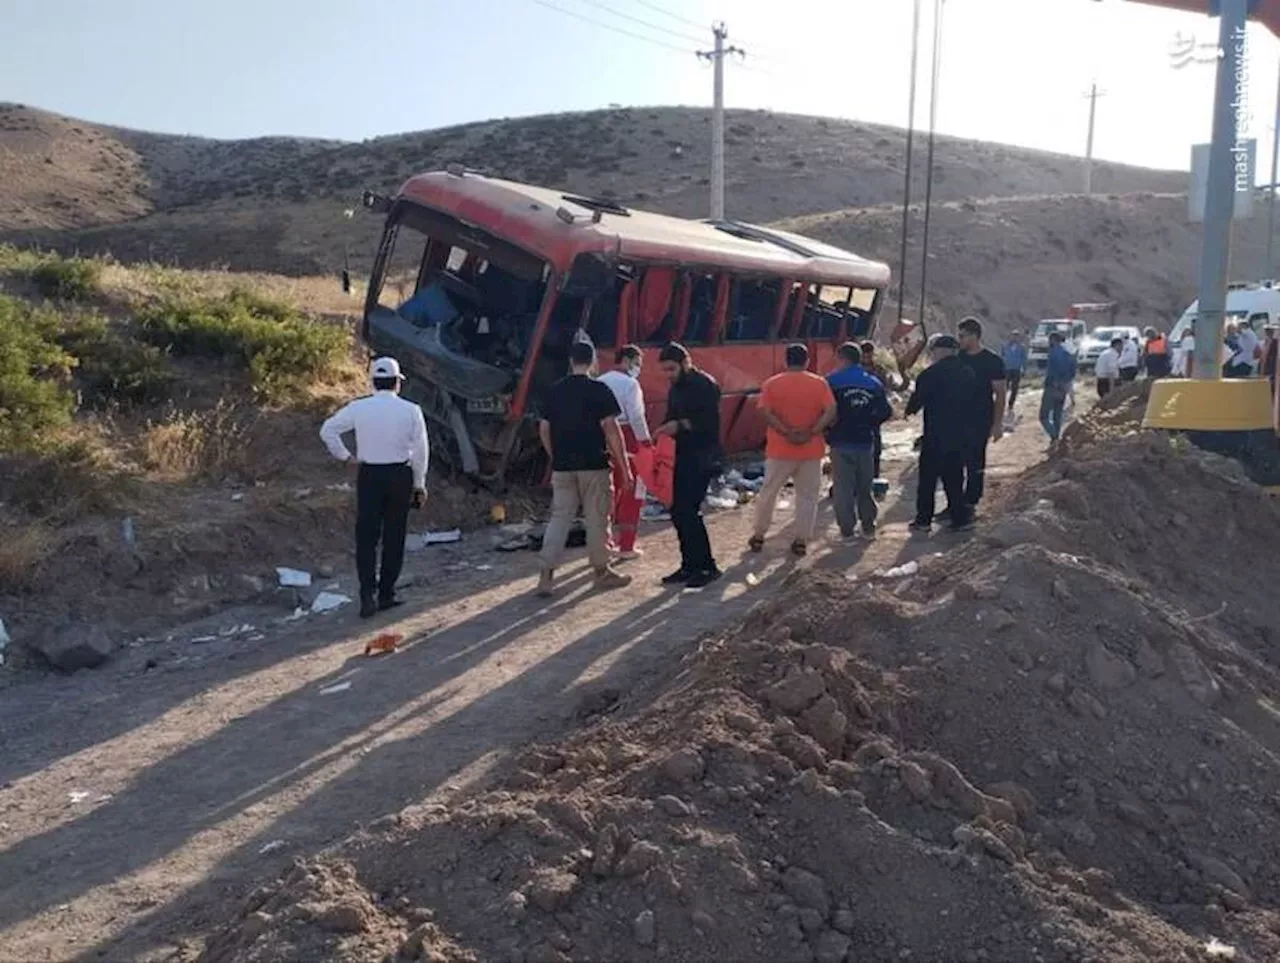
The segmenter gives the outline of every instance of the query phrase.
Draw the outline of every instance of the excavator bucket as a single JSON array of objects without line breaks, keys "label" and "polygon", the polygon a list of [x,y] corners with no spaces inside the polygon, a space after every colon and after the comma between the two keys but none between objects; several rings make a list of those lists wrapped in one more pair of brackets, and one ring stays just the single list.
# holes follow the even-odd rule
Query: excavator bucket
[{"label": "excavator bucket", "polygon": [[922,325],[904,318],[894,328],[891,334],[890,349],[898,369],[905,380],[909,377],[908,373],[918,360],[926,345],[926,336]]}]

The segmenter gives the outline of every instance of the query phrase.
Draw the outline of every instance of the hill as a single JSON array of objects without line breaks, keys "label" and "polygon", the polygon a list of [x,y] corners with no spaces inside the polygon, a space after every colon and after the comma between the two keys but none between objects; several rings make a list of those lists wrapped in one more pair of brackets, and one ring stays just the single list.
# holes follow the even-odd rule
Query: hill
[{"label": "hill", "polygon": [[[298,272],[332,270],[341,262],[344,241],[353,242],[353,255],[367,252],[372,228],[368,222],[347,223],[341,214],[365,188],[392,190],[412,173],[456,162],[514,179],[616,198],[637,206],[683,216],[703,216],[707,206],[710,111],[693,108],[633,108],[493,121],[345,143],[279,138],[227,141],[144,133],[95,125],[16,105],[0,105],[0,150],[22,173],[0,200],[0,229],[9,240],[96,252],[110,249],[117,257]],[[730,216],[760,223],[797,215],[897,202],[903,185],[904,131],[882,126],[761,111],[729,111],[725,143]],[[935,196],[940,201],[1072,192],[1081,181],[1079,158],[952,138],[938,139]],[[1185,175],[1102,163],[1095,171],[1097,190],[1116,193],[1181,190]],[[229,244],[264,232],[271,236],[245,244]]]}]

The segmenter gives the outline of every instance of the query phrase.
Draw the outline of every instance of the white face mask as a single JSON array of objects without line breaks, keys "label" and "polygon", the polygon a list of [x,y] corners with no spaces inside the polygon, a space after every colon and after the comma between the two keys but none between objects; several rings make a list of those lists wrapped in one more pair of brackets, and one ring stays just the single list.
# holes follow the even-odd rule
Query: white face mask
[{"label": "white face mask", "polygon": [[641,372],[641,366],[638,364],[632,364],[627,367],[626,372],[632,379],[638,379]]}]

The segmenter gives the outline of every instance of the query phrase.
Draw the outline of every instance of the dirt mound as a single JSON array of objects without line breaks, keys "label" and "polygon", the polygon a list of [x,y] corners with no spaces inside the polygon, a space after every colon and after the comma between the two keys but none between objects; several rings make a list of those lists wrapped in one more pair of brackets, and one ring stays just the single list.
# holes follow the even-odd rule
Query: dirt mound
[{"label": "dirt mound", "polygon": [[351,960],[775,959],[780,960],[1202,960],[1233,946],[1237,961],[1280,958],[1280,813],[1271,802],[1280,790],[1280,679],[1263,629],[1280,618],[1266,560],[1280,533],[1280,512],[1223,470],[1219,459],[1150,435],[1108,436],[1099,426],[1120,422],[1124,401],[1112,403],[1078,431],[1070,452],[1023,476],[979,537],[950,553],[929,557],[915,575],[857,583],[835,574],[803,573],[728,634],[703,641],[651,705],[630,705],[616,692],[595,692],[582,706],[588,725],[565,742],[524,752],[497,789],[457,804],[416,806],[379,820],[333,851],[297,863],[290,874],[255,891],[235,919],[204,948],[207,963],[338,957]]}]

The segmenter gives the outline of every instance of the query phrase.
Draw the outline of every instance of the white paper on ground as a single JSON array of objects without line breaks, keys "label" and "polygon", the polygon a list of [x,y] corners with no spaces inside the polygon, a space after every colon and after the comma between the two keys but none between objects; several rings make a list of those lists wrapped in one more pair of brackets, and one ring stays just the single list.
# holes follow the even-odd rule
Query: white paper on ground
[{"label": "white paper on ground", "polygon": [[311,605],[311,612],[316,613],[331,611],[351,602],[351,598],[340,593],[324,591],[318,594]]},{"label": "white paper on ground", "polygon": [[276,567],[281,587],[291,587],[304,588],[311,586],[311,576],[310,572],[284,567]]},{"label": "white paper on ground", "polygon": [[345,691],[351,688],[352,684],[349,680],[319,690],[321,695],[336,694]]},{"label": "white paper on ground", "polygon": [[438,532],[426,532],[421,535],[424,545],[430,545],[457,542],[461,540],[462,534],[458,528],[453,530]]},{"label": "white paper on ground", "polygon": [[884,577],[889,578],[894,578],[910,576],[917,574],[919,570],[919,563],[913,560],[902,565],[890,569],[884,572]]}]

